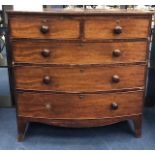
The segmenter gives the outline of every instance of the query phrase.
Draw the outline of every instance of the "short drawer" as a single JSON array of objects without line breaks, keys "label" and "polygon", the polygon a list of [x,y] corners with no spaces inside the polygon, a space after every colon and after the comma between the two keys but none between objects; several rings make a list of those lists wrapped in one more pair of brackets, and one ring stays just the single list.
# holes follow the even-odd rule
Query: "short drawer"
[{"label": "short drawer", "polygon": [[53,91],[80,92],[91,92],[96,91],[111,90],[127,88],[138,87],[143,87],[144,85],[144,81],[145,65],[137,66],[139,65],[134,65],[126,66],[128,65],[120,66],[114,65],[116,66],[104,66],[106,67],[98,66],[89,66],[81,67],[77,66],[71,67],[39,67],[32,66],[34,67],[25,66],[15,67],[14,73],[15,71],[16,87],[18,89],[43,90]]},{"label": "short drawer", "polygon": [[18,15],[10,18],[10,27],[11,31],[10,33],[11,37],[16,38],[30,38],[49,39],[75,39],[79,38],[79,29],[80,25],[78,20],[74,19],[63,18],[63,16],[58,17],[52,16],[34,16],[36,17],[29,15],[22,16]]},{"label": "short drawer", "polygon": [[78,118],[83,119],[106,118],[114,117],[118,117],[126,115],[131,115],[135,114],[142,113],[143,97],[143,92],[141,91],[136,91],[138,92],[116,93],[93,94],[52,94],[30,93],[17,93],[18,116],[35,117],[37,118],[70,119]]},{"label": "short drawer", "polygon": [[14,41],[12,46],[13,54],[13,58],[16,63],[27,63],[48,64],[103,64],[124,63],[137,62],[144,61],[146,60],[147,46],[147,42],[145,41],[127,42],[117,42],[95,43],[62,43],[46,41]]},{"label": "short drawer", "polygon": [[85,21],[85,38],[90,39],[122,39],[139,38],[147,38],[149,33],[148,34],[149,26],[149,19],[146,17],[127,16],[121,17],[117,16],[115,17],[105,17],[98,19],[90,19]]}]

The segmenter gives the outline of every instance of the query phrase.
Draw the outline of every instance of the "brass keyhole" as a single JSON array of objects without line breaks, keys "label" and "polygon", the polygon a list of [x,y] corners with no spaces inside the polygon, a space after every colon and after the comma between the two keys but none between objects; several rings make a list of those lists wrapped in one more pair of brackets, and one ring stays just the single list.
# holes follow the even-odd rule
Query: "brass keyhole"
[{"label": "brass keyhole", "polygon": [[116,25],[120,25],[120,19],[117,19],[116,21]]},{"label": "brass keyhole", "polygon": [[84,95],[79,95],[79,98],[82,99],[84,98]]}]

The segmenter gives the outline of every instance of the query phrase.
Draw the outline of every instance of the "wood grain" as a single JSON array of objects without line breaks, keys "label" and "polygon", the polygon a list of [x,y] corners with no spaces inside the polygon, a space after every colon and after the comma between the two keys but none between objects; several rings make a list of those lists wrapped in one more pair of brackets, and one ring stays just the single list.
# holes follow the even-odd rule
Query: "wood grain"
[{"label": "wood grain", "polygon": [[[136,136],[140,138],[141,132],[142,113],[145,87],[144,86],[144,75],[147,73],[146,68],[149,43],[148,38],[150,34],[152,14],[151,12],[128,11],[115,11],[111,12],[95,11],[52,11],[50,12],[9,12],[8,14],[10,41],[12,50],[9,54],[9,61],[10,66],[13,89],[12,89],[16,103],[17,112],[18,140],[23,141],[28,122],[37,122],[46,123],[52,125],[67,127],[94,127],[107,125],[130,119],[134,122]],[[122,32],[119,34],[114,34],[114,29],[117,25]],[[113,57],[113,50],[116,50],[115,56],[122,52],[118,57]],[[45,28],[41,31],[49,30],[45,33],[40,31],[41,25]]]},{"label": "wood grain", "polygon": [[[39,16],[34,19],[34,17],[32,16],[17,16],[19,17],[14,16],[10,18],[10,20],[11,36],[17,38],[31,38],[56,39],[74,39],[79,38],[80,34],[79,33],[80,22],[78,20],[74,19],[65,19],[57,17],[52,17],[50,18]],[[45,34],[41,33],[40,30],[40,29],[42,25],[45,25],[49,27],[49,33]]]},{"label": "wood grain", "polygon": [[[127,66],[129,65],[125,66],[119,66],[95,67],[91,66],[83,67],[38,67],[32,66],[34,67],[24,66],[16,67],[15,70],[16,88],[19,89],[45,90],[64,91],[79,92],[84,91],[88,92],[105,90],[109,90],[126,88],[139,87],[143,87],[144,85],[144,78],[145,66],[143,65],[139,66],[137,65],[133,65]],[[112,79],[113,75],[118,75],[120,78],[120,82],[116,83],[112,82]],[[49,76],[51,79],[51,83],[47,84],[43,84],[43,80],[45,76]]]},{"label": "wood grain", "polygon": [[29,124],[28,123],[26,124],[27,120],[29,122],[36,122],[45,123],[49,125],[52,125],[62,127],[79,128],[100,127],[99,126],[109,125],[123,121],[128,120],[133,120],[133,121],[138,123],[139,124],[134,123],[135,131],[135,135],[136,137],[140,137],[141,133],[141,124],[140,124],[142,121],[142,114],[135,114],[133,115],[128,115],[121,117],[123,116],[114,117],[110,118],[94,119],[62,119],[40,118],[24,116],[25,117],[19,116],[18,117],[18,127],[20,130],[18,131],[20,131],[17,137],[18,142],[19,141],[23,141],[25,137],[25,132]]},{"label": "wood grain", "polygon": [[109,125],[123,121],[130,120],[136,120],[134,119],[138,120],[137,117],[141,117],[142,120],[142,114],[135,114],[133,115],[127,115],[122,117],[122,116],[108,118],[96,119],[61,119],[43,118],[28,117],[24,116],[23,117],[21,116],[17,117],[24,121],[26,120],[32,122],[38,122],[45,123],[49,125],[52,125],[62,127],[78,128],[82,128],[97,127],[102,126]]},{"label": "wood grain", "polygon": [[[120,93],[96,94],[87,95],[80,94],[82,95],[70,94],[51,94],[29,93],[21,93],[17,94],[17,98],[18,110],[19,116],[23,116],[40,118],[67,119],[74,119],[78,118],[81,119],[106,118],[126,115],[130,115],[143,112],[142,111],[142,105],[143,101],[142,100],[143,92],[137,91],[138,92]],[[118,109],[114,110],[111,107],[112,102],[116,102],[118,105]],[[49,108],[46,106],[48,105],[52,106]]]},{"label": "wood grain", "polygon": [[34,15],[32,16],[39,15],[44,15],[48,16],[55,15],[60,16],[58,15],[63,16],[61,15],[68,16],[75,16],[76,18],[76,15],[79,16],[85,17],[83,16],[87,15],[87,17],[94,15],[105,16],[113,15],[113,16],[117,15],[122,16],[130,16],[130,15],[135,17],[142,16],[148,16],[148,17],[152,16],[153,12],[152,11],[142,10],[128,10],[124,9],[116,10],[101,10],[103,9],[99,10],[98,9],[96,10],[89,9],[87,10],[71,10],[73,9],[69,10],[65,10],[61,9],[62,10],[56,9],[57,10],[53,9],[55,10],[45,11],[34,11],[36,12],[32,11],[7,11],[8,15],[11,16],[19,15],[23,16],[28,15]]},{"label": "wood grain", "polygon": [[[109,18],[104,17],[101,19],[86,20],[85,23],[85,38],[90,39],[108,39],[106,38],[113,39],[120,39],[139,38],[147,38],[148,36],[149,26],[149,22],[148,18],[133,18],[132,16],[130,17],[121,17],[117,16],[115,17],[107,17]],[[120,34],[114,34],[113,31],[116,25],[118,25],[122,27],[122,33]]]},{"label": "wood grain", "polygon": [[[146,55],[147,43],[146,41],[128,42],[118,42],[96,43],[60,43],[48,41],[35,41],[31,42],[31,41],[22,40],[20,41],[15,41],[12,46],[13,50],[13,58],[16,63],[27,63],[48,64],[105,64],[126,63],[135,62],[146,61]],[[41,52],[45,49],[46,49],[50,51],[50,55],[47,57],[42,56]],[[113,55],[113,51],[118,49],[121,51],[121,55],[118,57],[114,57]]]}]

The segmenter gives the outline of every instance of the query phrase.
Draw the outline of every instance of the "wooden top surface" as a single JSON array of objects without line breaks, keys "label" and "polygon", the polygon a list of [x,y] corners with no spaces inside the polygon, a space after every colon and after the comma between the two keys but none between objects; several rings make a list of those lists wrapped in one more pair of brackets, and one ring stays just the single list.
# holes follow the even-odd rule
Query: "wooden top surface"
[{"label": "wooden top surface", "polygon": [[59,9],[53,9],[55,10],[47,11],[42,11],[38,12],[32,11],[34,12],[30,11],[8,11],[7,13],[10,15],[26,15],[31,14],[36,15],[40,14],[38,15],[152,15],[153,13],[152,11],[136,10],[108,10],[110,11],[104,10],[81,10],[73,9],[75,10],[71,9],[69,10]]}]

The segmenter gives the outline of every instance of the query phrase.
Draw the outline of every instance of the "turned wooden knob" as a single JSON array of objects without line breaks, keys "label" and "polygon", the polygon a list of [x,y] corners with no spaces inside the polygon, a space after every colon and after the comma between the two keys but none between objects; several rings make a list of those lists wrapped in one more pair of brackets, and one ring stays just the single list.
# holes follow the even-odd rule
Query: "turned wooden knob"
[{"label": "turned wooden knob", "polygon": [[46,25],[42,25],[40,29],[40,31],[44,34],[48,33],[49,31],[49,27]]},{"label": "turned wooden knob", "polygon": [[50,50],[46,49],[44,49],[41,53],[42,56],[45,57],[49,57],[50,55]]},{"label": "turned wooden knob", "polygon": [[45,107],[46,107],[47,110],[50,110],[51,108],[51,103],[46,103]]},{"label": "turned wooden knob", "polygon": [[114,34],[121,34],[122,32],[122,27],[120,26],[116,26],[114,29]]},{"label": "turned wooden knob", "polygon": [[112,54],[113,54],[114,57],[119,57],[121,55],[121,51],[119,49],[115,49]]},{"label": "turned wooden knob", "polygon": [[111,105],[111,109],[114,110],[118,109],[118,104],[116,102],[112,102]]},{"label": "turned wooden knob", "polygon": [[120,81],[120,77],[118,75],[114,75],[112,76],[112,80],[114,83],[118,83]]},{"label": "turned wooden knob", "polygon": [[48,84],[51,83],[51,77],[49,76],[44,76],[43,81],[44,84]]}]

